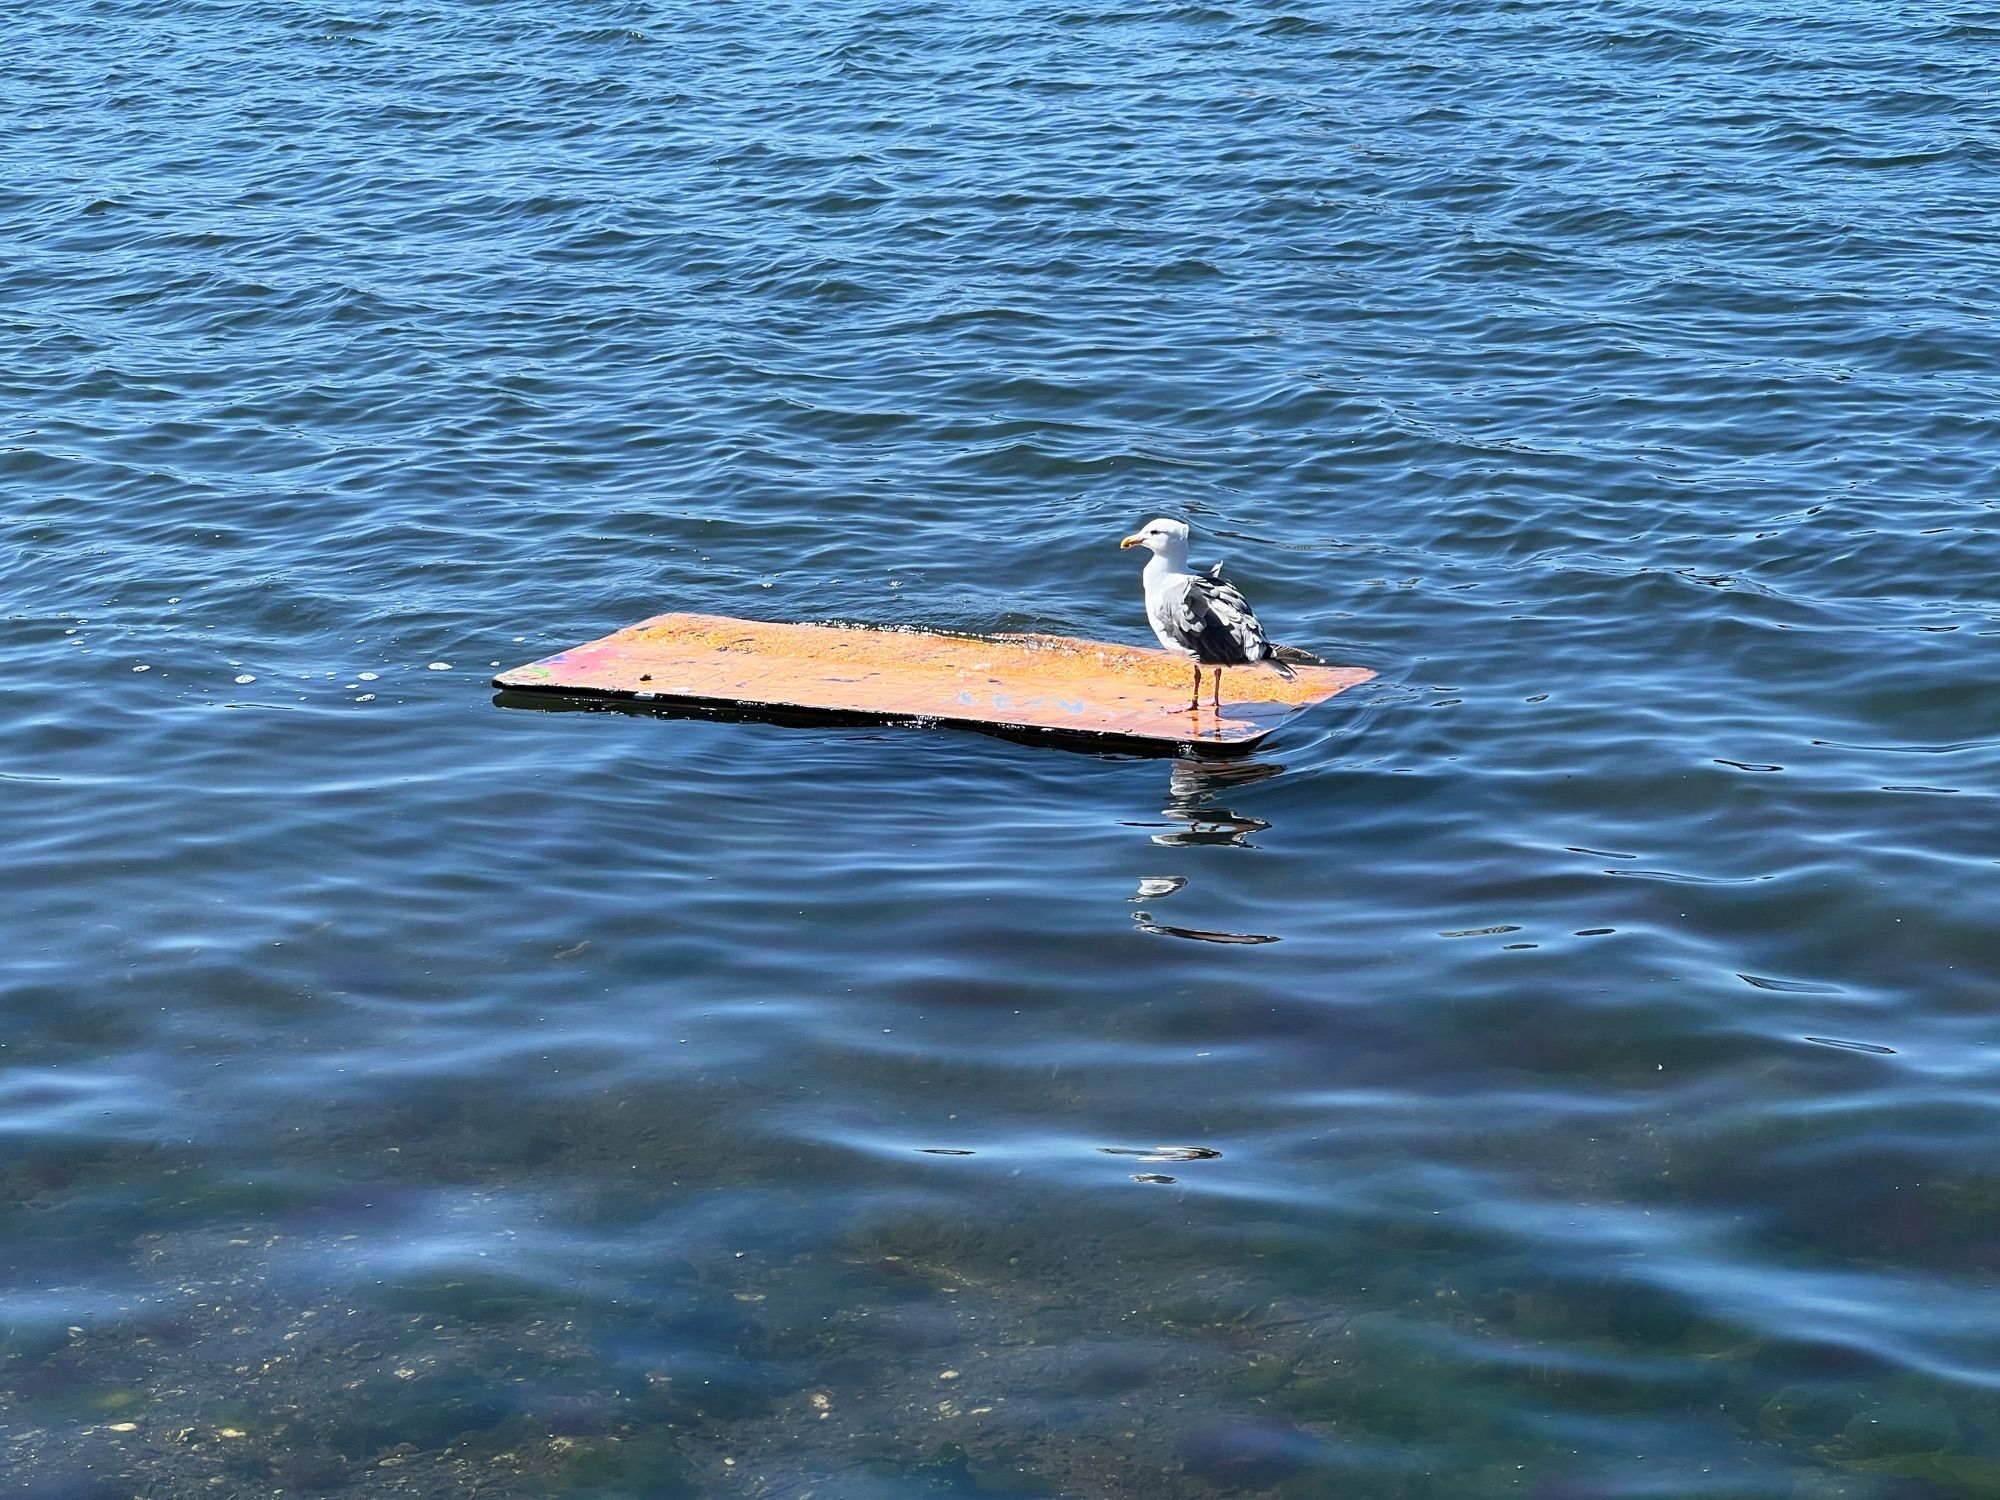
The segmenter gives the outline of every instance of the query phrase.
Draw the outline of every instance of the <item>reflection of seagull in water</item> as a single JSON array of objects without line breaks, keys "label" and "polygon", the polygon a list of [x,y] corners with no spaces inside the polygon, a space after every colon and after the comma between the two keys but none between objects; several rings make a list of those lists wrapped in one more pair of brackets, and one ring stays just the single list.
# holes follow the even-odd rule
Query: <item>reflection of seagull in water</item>
[{"label": "reflection of seagull in water", "polygon": [[1202,665],[1215,666],[1213,705],[1219,713],[1222,668],[1227,665],[1267,664],[1289,679],[1293,671],[1276,659],[1262,627],[1241,592],[1220,578],[1220,564],[1205,575],[1188,569],[1189,526],[1180,521],[1157,517],[1136,533],[1121,540],[1121,548],[1143,546],[1153,553],[1142,574],[1148,620],[1161,645],[1172,654],[1194,659],[1194,696],[1187,708],[1198,710]]},{"label": "reflection of seagull in water", "polygon": [[1152,842],[1168,848],[1210,844],[1251,847],[1250,836],[1271,827],[1268,821],[1215,804],[1219,795],[1281,774],[1285,768],[1279,763],[1247,757],[1225,761],[1206,761],[1195,758],[1176,759],[1170,771],[1167,806],[1161,810],[1170,830],[1152,836]]},{"label": "reflection of seagull in water", "polygon": [[[1211,844],[1251,847],[1249,835],[1270,826],[1266,821],[1209,805],[1217,794],[1276,776],[1285,770],[1281,764],[1251,759],[1209,762],[1189,758],[1175,762],[1171,775],[1168,806],[1162,812],[1174,830],[1153,835],[1152,842],[1169,848]],[[1132,912],[1136,929],[1147,934],[1229,945],[1259,945],[1280,941],[1276,935],[1225,931],[1157,921],[1149,908]],[[1132,903],[1150,903],[1170,898],[1188,886],[1185,876],[1153,876],[1140,879]]]}]

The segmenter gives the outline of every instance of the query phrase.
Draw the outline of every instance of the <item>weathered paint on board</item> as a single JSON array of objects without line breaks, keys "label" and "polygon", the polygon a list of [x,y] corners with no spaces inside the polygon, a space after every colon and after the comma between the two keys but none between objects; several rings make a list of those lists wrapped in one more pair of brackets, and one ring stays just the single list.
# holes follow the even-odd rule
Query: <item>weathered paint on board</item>
[{"label": "weathered paint on board", "polygon": [[1208,673],[1199,710],[1189,711],[1192,664],[1161,651],[1052,635],[968,637],[904,630],[772,623],[709,615],[666,613],[495,677],[496,687],[738,710],[807,711],[885,721],[936,722],[1166,747],[1245,751],[1295,713],[1376,675],[1359,667],[1295,665],[1290,680],[1262,666],[1226,669],[1220,713],[1211,706]]}]

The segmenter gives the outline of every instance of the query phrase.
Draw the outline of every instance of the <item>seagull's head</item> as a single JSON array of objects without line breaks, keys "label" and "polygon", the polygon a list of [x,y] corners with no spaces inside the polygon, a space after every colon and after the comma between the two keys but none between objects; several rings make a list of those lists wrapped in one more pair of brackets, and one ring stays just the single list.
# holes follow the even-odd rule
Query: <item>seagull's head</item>
[{"label": "seagull's head", "polygon": [[1124,538],[1120,543],[1121,549],[1144,547],[1156,555],[1175,562],[1185,563],[1189,537],[1189,526],[1184,522],[1162,517],[1151,520],[1137,532]]}]

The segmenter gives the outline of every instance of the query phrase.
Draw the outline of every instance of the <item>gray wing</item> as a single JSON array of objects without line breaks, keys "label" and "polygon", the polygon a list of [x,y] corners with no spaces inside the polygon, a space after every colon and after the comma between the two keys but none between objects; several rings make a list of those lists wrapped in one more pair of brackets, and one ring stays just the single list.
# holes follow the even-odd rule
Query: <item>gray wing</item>
[{"label": "gray wing", "polygon": [[1166,586],[1149,598],[1149,621],[1163,646],[1197,655],[1206,607],[1193,593],[1193,579],[1178,580],[1178,586]]},{"label": "gray wing", "polygon": [[1191,577],[1183,597],[1183,607],[1191,625],[1193,637],[1188,643],[1200,661],[1217,664],[1239,664],[1259,662],[1271,654],[1263,627],[1242,594],[1231,584],[1212,575]]}]

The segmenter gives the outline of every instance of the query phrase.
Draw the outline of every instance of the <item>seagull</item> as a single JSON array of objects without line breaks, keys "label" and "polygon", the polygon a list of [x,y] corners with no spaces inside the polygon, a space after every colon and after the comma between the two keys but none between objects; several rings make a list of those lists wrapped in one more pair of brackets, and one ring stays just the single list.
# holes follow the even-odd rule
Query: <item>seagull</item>
[{"label": "seagull", "polygon": [[1275,657],[1262,627],[1241,592],[1220,577],[1220,563],[1204,575],[1190,571],[1187,563],[1189,528],[1185,522],[1158,517],[1120,543],[1121,549],[1143,547],[1153,553],[1142,574],[1148,620],[1158,640],[1169,653],[1194,659],[1194,696],[1187,710],[1198,711],[1202,665],[1215,666],[1213,706],[1219,712],[1222,668],[1227,665],[1267,664],[1289,680],[1295,673]]}]

